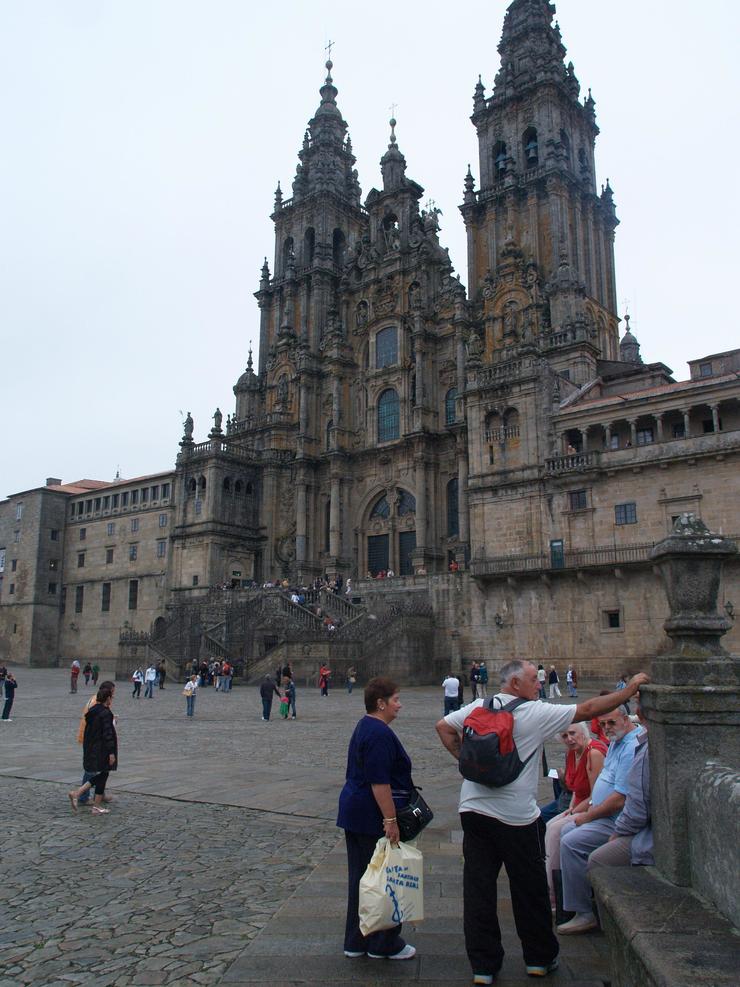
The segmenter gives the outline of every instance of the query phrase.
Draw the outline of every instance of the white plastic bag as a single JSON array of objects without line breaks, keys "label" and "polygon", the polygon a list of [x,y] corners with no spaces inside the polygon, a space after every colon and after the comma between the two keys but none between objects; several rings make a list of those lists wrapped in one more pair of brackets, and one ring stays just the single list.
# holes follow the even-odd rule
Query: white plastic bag
[{"label": "white plastic bag", "polygon": [[360,882],[359,901],[360,932],[364,935],[391,928],[404,921],[419,921],[424,918],[423,903],[423,856],[420,850],[407,843],[391,844],[385,836],[378,840],[374,854]]}]

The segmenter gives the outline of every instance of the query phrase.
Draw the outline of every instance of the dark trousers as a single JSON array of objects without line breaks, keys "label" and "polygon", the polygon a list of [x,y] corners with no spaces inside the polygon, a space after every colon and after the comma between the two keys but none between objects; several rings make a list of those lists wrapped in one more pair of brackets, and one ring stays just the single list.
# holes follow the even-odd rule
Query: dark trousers
[{"label": "dark trousers", "polygon": [[526,826],[509,826],[491,817],[472,812],[463,812],[461,818],[463,831],[464,879],[464,929],[467,953],[474,973],[495,974],[501,967],[504,955],[497,912],[497,879],[503,863],[509,880],[516,930],[521,941],[525,965],[548,965],[558,955],[559,947],[552,930],[551,908],[547,883],[544,846],[545,826],[540,818]]},{"label": "dark trousers", "polygon": [[378,840],[378,836],[345,831],[348,869],[348,888],[347,911],[344,944],[344,949],[351,952],[367,952],[383,956],[394,955],[402,950],[406,944],[400,935],[401,923],[390,929],[373,933],[366,937],[360,932],[358,911],[359,907],[359,887],[360,881],[373,855]]},{"label": "dark trousers", "polygon": [[263,715],[263,720],[269,720],[270,718],[272,703],[272,697],[266,698],[262,697]]},{"label": "dark trousers", "polygon": [[5,720],[9,719],[10,712],[14,701],[14,697],[5,700],[4,705],[2,716],[2,719]]},{"label": "dark trousers", "polygon": [[104,795],[106,785],[109,775],[109,771],[104,771],[95,775],[90,780],[96,796],[101,797]]}]

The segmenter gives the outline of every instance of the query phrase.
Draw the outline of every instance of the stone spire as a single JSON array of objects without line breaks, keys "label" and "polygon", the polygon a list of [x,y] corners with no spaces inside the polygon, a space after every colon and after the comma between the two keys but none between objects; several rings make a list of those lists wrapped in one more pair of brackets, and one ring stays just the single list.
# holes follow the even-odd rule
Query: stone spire
[{"label": "stone spire", "polygon": [[356,160],[352,152],[351,143],[346,139],[347,127],[336,101],[338,90],[334,85],[331,73],[334,64],[329,59],[326,63],[327,76],[320,90],[321,101],[307,129],[299,155],[299,161],[293,186],[294,201],[299,201],[317,192],[332,192],[359,207],[361,193],[354,165]]},{"label": "stone spire", "polygon": [[397,122],[394,116],[389,121],[391,129],[390,139],[387,150],[380,161],[384,192],[393,191],[403,186],[405,182],[406,161],[397,144],[395,129]]},{"label": "stone spire", "polygon": [[624,362],[637,364],[643,362],[640,353],[640,345],[637,339],[632,333],[630,327],[630,317],[628,314],[624,317],[626,325],[626,331],[619,344],[620,360]]},{"label": "stone spire", "polygon": [[579,87],[571,64],[567,69],[564,63],[566,49],[562,42],[559,26],[551,24],[555,13],[555,5],[547,0],[513,0],[505,15],[501,41],[498,47],[501,58],[501,67],[495,79],[493,98],[517,96],[531,86],[551,81],[565,85],[570,93],[577,96]]}]

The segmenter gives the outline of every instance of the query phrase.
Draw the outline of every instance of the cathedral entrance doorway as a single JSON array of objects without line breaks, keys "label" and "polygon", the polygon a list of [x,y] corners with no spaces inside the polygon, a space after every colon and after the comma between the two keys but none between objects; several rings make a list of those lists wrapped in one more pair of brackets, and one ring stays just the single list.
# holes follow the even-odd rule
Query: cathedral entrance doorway
[{"label": "cathedral entrance doorway", "polygon": [[416,548],[416,537],[415,522],[416,502],[412,493],[397,487],[391,496],[387,491],[376,499],[369,511],[366,532],[367,570],[373,578],[381,572],[393,571],[398,575],[412,575],[414,571],[412,556]]},{"label": "cathedral entrance doorway", "polygon": [[412,560],[412,554],[416,548],[416,533],[414,529],[411,531],[401,531],[399,534],[399,575],[413,575],[414,571]]}]

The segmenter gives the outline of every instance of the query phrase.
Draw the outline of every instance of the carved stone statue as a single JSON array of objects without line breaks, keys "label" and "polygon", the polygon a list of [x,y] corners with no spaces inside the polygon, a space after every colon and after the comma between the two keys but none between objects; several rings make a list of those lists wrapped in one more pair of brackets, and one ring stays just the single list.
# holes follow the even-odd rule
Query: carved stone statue
[{"label": "carved stone statue", "polygon": [[467,348],[468,360],[479,362],[483,352],[483,344],[479,334],[472,328],[468,337]]},{"label": "carved stone statue", "polygon": [[287,405],[288,397],[288,379],[286,375],[282,375],[278,380],[277,389],[277,403],[278,407],[283,408]]},{"label": "carved stone statue", "polygon": [[183,438],[187,441],[192,441],[194,428],[194,422],[192,417],[190,411],[188,411],[185,421],[184,426],[184,434]]},{"label": "carved stone statue", "polygon": [[214,431],[221,433],[222,427],[223,416],[218,406],[213,416],[214,424]]},{"label": "carved stone statue", "polygon": [[368,311],[369,307],[367,301],[361,300],[357,306],[356,313],[356,323],[358,328],[361,329],[367,326],[368,320]]}]

